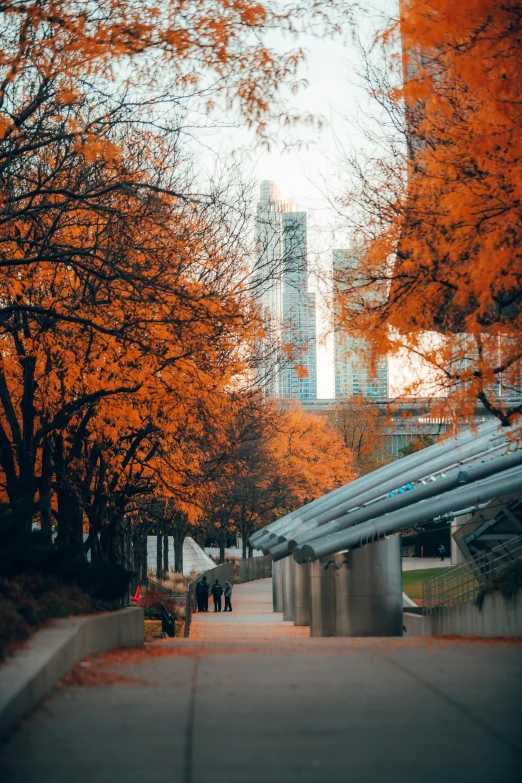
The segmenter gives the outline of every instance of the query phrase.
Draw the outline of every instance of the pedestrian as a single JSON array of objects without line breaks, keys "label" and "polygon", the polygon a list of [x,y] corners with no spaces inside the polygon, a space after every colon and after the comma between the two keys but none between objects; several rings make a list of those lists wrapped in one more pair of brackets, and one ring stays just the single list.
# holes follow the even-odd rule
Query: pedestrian
[{"label": "pedestrian", "polygon": [[202,585],[201,581],[198,581],[196,585],[195,592],[198,611],[201,612],[204,610],[204,602],[203,593],[204,589]]},{"label": "pedestrian", "polygon": [[443,544],[441,544],[438,549],[438,550],[440,557],[441,562],[445,561],[444,560],[445,554],[445,548]]},{"label": "pedestrian", "polygon": [[232,590],[232,586],[228,579],[226,580],[224,589],[225,603],[224,611],[228,611],[232,612],[231,600]]},{"label": "pedestrian", "polygon": [[217,578],[216,578],[211,590],[214,601],[214,612],[221,612],[222,608],[222,599],[223,589],[219,582]]},{"label": "pedestrian", "polygon": [[203,590],[203,611],[206,612],[208,611],[208,606],[209,588],[206,577],[207,576],[203,576],[202,580]]},{"label": "pedestrian", "polygon": [[204,575],[199,583],[197,583],[196,588],[196,598],[198,607],[198,611],[203,612],[208,611],[208,584]]}]

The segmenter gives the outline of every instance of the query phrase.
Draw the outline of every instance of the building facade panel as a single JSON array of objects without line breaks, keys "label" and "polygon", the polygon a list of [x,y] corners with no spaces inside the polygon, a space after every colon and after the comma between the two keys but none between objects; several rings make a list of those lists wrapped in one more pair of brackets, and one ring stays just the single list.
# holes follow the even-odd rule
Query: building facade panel
[{"label": "building facade panel", "polygon": [[360,396],[365,398],[388,397],[388,358],[377,358],[373,355],[367,342],[361,338],[351,336],[349,332],[341,327],[341,311],[340,296],[342,296],[342,281],[347,272],[356,271],[358,263],[357,254],[349,250],[333,250],[334,301],[334,346],[335,398],[345,398]]},{"label": "building facade panel", "polygon": [[260,348],[260,382],[267,395],[282,398],[315,399],[317,395],[316,301],[314,293],[308,291],[307,234],[306,213],[294,211],[291,200],[282,198],[276,183],[266,181],[261,184],[261,196],[257,207],[256,224],[257,258],[252,278],[255,296],[261,308],[265,325],[266,335]]}]

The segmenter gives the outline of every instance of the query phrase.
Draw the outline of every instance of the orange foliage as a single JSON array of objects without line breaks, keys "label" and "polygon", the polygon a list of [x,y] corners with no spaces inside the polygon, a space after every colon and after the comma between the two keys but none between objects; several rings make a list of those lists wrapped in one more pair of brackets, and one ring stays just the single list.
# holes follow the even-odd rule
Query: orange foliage
[{"label": "orange foliage", "polygon": [[[476,0],[461,4],[445,0],[402,0],[400,23],[393,24],[383,37],[385,47],[401,44],[404,56],[394,64],[404,75],[403,86],[373,85],[375,93],[404,128],[403,166],[398,171],[399,145],[395,142],[389,159],[373,160],[359,189],[346,198],[346,204],[363,204],[365,224],[359,233],[361,261],[356,278],[342,288],[345,293],[344,320],[354,332],[368,339],[381,354],[406,350],[422,358],[433,369],[432,386],[449,397],[442,406],[446,415],[471,416],[478,399],[506,424],[522,413],[522,405],[507,403],[503,397],[520,395],[522,388],[522,290],[519,283],[522,276],[522,179],[520,165],[522,154],[522,107],[520,84],[522,60],[520,4],[511,0]],[[373,170],[373,180],[368,185],[368,171]]]},{"label": "orange foliage", "polygon": [[165,0],[150,4],[135,0],[102,0],[89,6],[76,0],[11,1],[0,11],[0,495],[12,503],[38,500],[42,530],[49,536],[55,517],[60,540],[81,549],[83,529],[88,526],[91,554],[119,559],[126,512],[136,508],[138,500],[154,495],[171,500],[190,522],[201,513],[201,494],[215,455],[226,451],[227,428],[238,406],[233,390],[248,369],[259,326],[240,272],[245,269],[241,221],[235,217],[227,182],[205,194],[195,192],[195,176],[180,147],[179,107],[190,94],[197,109],[214,101],[236,112],[266,140],[268,119],[291,119],[277,96],[282,83],[291,84],[303,52],[280,52],[262,42],[267,30],[295,30],[308,13],[328,25],[328,0],[289,6],[277,3]]},{"label": "orange foliage", "polygon": [[226,532],[236,529],[240,532],[245,546],[247,538],[258,528],[318,497],[352,480],[357,474],[353,452],[346,447],[338,431],[329,425],[324,418],[306,413],[298,403],[283,403],[271,399],[260,400],[255,398],[247,400],[229,428],[229,451],[220,469],[209,483],[206,513],[221,541]]},{"label": "orange foliage", "polygon": [[338,402],[328,417],[328,421],[340,434],[346,447],[353,453],[356,463],[358,473],[365,474],[380,467],[391,459],[385,443],[387,421],[375,403],[358,396]]}]

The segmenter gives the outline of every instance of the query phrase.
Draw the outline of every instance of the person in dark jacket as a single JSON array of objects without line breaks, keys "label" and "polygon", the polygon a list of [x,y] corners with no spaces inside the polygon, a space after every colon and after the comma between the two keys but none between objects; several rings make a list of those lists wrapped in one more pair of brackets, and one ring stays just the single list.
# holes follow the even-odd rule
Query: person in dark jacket
[{"label": "person in dark jacket", "polygon": [[203,606],[202,587],[201,582],[197,581],[195,589],[195,594],[197,605],[198,611],[201,612],[203,611]]},{"label": "person in dark jacket", "polygon": [[224,591],[225,600],[225,604],[224,611],[232,611],[231,600],[232,590],[232,586],[230,582],[226,580]]},{"label": "person in dark jacket", "polygon": [[208,611],[208,584],[205,576],[203,576],[201,580],[196,587],[196,598],[198,606],[198,610],[201,612]]},{"label": "person in dark jacket", "polygon": [[214,612],[221,612],[222,608],[222,599],[223,589],[217,578],[211,590],[214,601]]}]

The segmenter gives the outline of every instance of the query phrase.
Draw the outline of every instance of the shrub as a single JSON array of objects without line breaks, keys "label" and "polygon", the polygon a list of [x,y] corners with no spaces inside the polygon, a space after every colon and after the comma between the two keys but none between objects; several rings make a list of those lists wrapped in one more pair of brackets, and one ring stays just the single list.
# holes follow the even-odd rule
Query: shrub
[{"label": "shrub", "polygon": [[89,613],[97,609],[106,609],[111,607],[94,600],[77,586],[67,585],[48,575],[30,574],[22,574],[16,579],[0,578],[0,659],[4,657],[9,645],[25,640],[43,623],[52,618]]},{"label": "shrub", "polygon": [[84,558],[78,555],[76,549],[47,544],[39,532],[35,532],[30,535],[11,541],[9,545],[0,551],[0,576],[17,580],[21,574],[37,574],[50,577],[67,585],[75,585],[97,601],[106,602],[119,602],[126,593],[132,573],[122,566],[102,562],[91,564]]},{"label": "shrub", "polygon": [[176,619],[181,619],[184,615],[184,609],[185,607],[176,602],[171,598],[153,590],[149,589],[142,595],[139,603],[144,609],[145,619],[156,620],[161,620],[161,604],[163,603],[168,612]]},{"label": "shrub", "polygon": [[475,603],[481,611],[484,604],[485,597],[489,594],[499,591],[503,597],[509,600],[514,600],[522,588],[522,559],[519,559],[508,566],[500,573],[484,584],[481,588],[475,600]]}]

